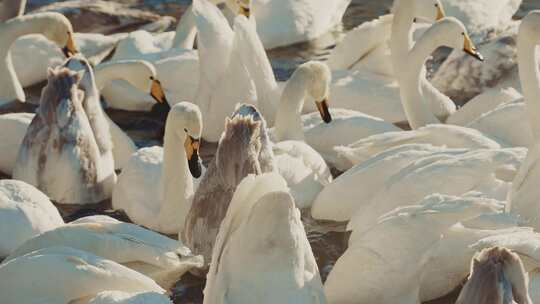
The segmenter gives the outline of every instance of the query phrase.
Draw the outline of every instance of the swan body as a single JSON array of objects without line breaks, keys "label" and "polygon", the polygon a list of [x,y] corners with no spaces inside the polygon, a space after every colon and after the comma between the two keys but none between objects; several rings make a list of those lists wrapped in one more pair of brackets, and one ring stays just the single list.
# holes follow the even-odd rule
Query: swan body
[{"label": "swan body", "polygon": [[0,135],[0,150],[3,153],[0,153],[0,171],[7,175],[11,175],[12,173],[19,149],[22,143],[28,128],[35,114],[29,113],[12,113],[0,115],[0,128],[3,130],[10,130],[10,132],[3,132]]},{"label": "swan body", "polygon": [[358,208],[348,225],[348,229],[361,233],[373,225],[378,217],[398,207],[405,202],[416,201],[432,193],[439,193],[449,195],[462,195],[468,192],[475,191],[482,193],[486,197],[501,200],[505,199],[509,190],[512,178],[507,179],[508,171],[517,172],[526,152],[522,149],[515,148],[513,149],[476,150],[460,155],[439,155],[429,156],[412,163],[387,180],[385,184],[369,202],[362,204],[362,208]]},{"label": "swan body", "polygon": [[[442,147],[437,147],[427,144],[404,144],[386,150],[354,166],[335,179],[332,183],[328,184],[318,195],[312,204],[311,215],[316,219],[338,221],[346,221],[350,220],[357,210],[358,206],[370,201],[391,177],[412,163],[425,157],[440,155],[460,155],[468,152],[470,150],[462,149],[449,149]],[[339,204],[336,204],[336,200],[339,200]]]},{"label": "swan body", "polygon": [[202,118],[199,108],[192,104],[183,102],[172,107],[168,115],[165,131],[164,142],[164,147],[154,147],[141,149],[133,154],[120,175],[112,196],[112,204],[115,209],[123,209],[133,222],[166,234],[174,234],[181,230],[190,207],[194,192],[194,186],[192,176],[198,178],[201,173],[198,158],[198,145],[202,128]]},{"label": "swan body", "polygon": [[15,100],[22,102],[26,101],[26,97],[21,85],[17,77],[11,56],[10,48],[19,37],[30,34],[40,33],[55,43],[59,47],[66,47],[66,52],[76,52],[71,36],[73,32],[71,24],[67,18],[60,14],[56,13],[40,13],[32,15],[24,16],[11,19],[2,23],[0,27],[0,36],[2,43],[0,50],[0,57],[2,58],[0,66],[0,105]]},{"label": "swan body", "polygon": [[496,210],[492,204],[482,201],[452,197],[435,194],[427,197],[417,205],[399,208],[381,217],[374,226],[363,234],[349,240],[349,246],[345,253],[339,258],[329,275],[325,285],[325,292],[330,303],[419,303],[419,293],[425,266],[440,241],[441,234],[459,221],[475,217],[483,213]]},{"label": "swan body", "polygon": [[11,180],[0,180],[0,227],[3,234],[0,243],[0,257],[6,257],[27,240],[41,233],[58,227],[65,224],[55,206],[50,201],[47,196],[37,189],[32,186],[21,181]]},{"label": "swan body", "polygon": [[69,224],[46,232],[26,242],[15,250],[5,261],[11,260],[17,257],[43,248],[59,246],[65,246],[95,254],[106,259],[111,260],[137,271],[151,278],[164,288],[168,289],[174,285],[183,274],[191,268],[202,266],[202,258],[191,254],[190,250],[179,242],[133,224],[124,223],[111,219],[111,222],[96,222]]},{"label": "swan body", "polygon": [[[137,272],[115,262],[101,258],[90,253],[66,247],[49,247],[16,258],[7,262],[0,264],[0,276],[3,278],[0,283],[0,290],[4,296],[2,301],[7,304],[16,303],[69,303],[94,298],[98,293],[109,290],[115,290],[127,292],[156,292],[164,295],[164,290],[151,279]],[[56,280],[51,280],[52,276]]]},{"label": "swan body", "polygon": [[365,161],[371,157],[388,149],[407,144],[429,144],[435,146],[451,148],[488,149],[496,149],[502,146],[494,140],[487,137],[478,131],[474,129],[450,125],[434,124],[410,131],[404,131],[390,132],[378,134],[362,139],[346,147],[336,147],[335,150],[338,155],[337,168],[344,171],[355,165]]},{"label": "swan body", "polygon": [[[11,53],[14,69],[22,87],[28,87],[39,83],[47,79],[47,68],[61,65],[65,60],[65,56],[57,45],[42,35],[36,34],[22,36],[14,42],[11,48]],[[73,33],[73,40],[79,51],[95,65],[99,64],[104,58],[108,56],[122,37],[122,34],[110,35],[108,36],[95,33]]]},{"label": "swan body", "polygon": [[275,165],[270,143],[266,131],[266,125],[259,113],[255,112],[253,106],[241,105],[231,119],[227,119],[224,132],[221,137],[216,154],[200,184],[194,196],[192,205],[187,215],[183,231],[180,236],[185,243],[194,253],[204,255],[206,265],[211,263],[212,251],[217,233],[221,222],[224,218],[236,188],[241,181],[250,174],[260,174],[275,171]]},{"label": "swan body", "polygon": [[[207,280],[204,303],[252,303],[256,301],[267,303],[327,303],[317,265],[300,218],[300,213],[288,191],[285,181],[277,173],[269,173],[258,176],[250,175],[242,181],[235,192],[228,211],[220,226],[212,256],[212,261]],[[247,261],[254,266],[251,268],[238,267]],[[268,287],[276,292],[268,293]]]},{"label": "swan body", "polygon": [[529,279],[522,262],[518,255],[505,248],[494,247],[480,251],[472,260],[471,265],[471,272],[456,302],[457,304],[474,303],[492,303],[501,304],[522,303],[526,304],[533,303],[529,295],[528,287]]},{"label": "swan body", "polygon": [[90,120],[99,121],[103,120],[102,113],[96,112],[85,112],[83,102],[84,94],[78,90],[79,76],[74,72],[64,68],[60,68],[50,71],[48,83],[43,91],[39,109],[28,129],[19,151],[13,174],[14,178],[22,180],[34,185],[46,193],[55,201],[62,204],[79,204],[98,203],[110,197],[116,180],[111,149],[110,134],[107,126],[99,125],[93,130]]}]

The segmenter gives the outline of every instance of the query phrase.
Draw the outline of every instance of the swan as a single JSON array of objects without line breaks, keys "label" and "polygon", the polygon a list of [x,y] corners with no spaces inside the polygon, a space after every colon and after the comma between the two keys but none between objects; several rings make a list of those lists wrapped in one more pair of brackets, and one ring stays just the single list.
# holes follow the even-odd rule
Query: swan
[{"label": "swan", "polygon": [[529,295],[528,287],[529,279],[522,262],[518,255],[505,248],[494,247],[480,251],[472,260],[470,274],[456,302],[458,304],[472,303],[485,304],[489,303],[504,304],[519,303],[528,304],[533,303]]},{"label": "swan", "polygon": [[220,139],[215,157],[209,164],[207,172],[201,181],[199,187],[196,191],[183,228],[179,236],[192,251],[203,256],[207,265],[211,263],[212,250],[219,227],[226,213],[236,188],[241,181],[250,174],[260,174],[275,171],[275,164],[272,149],[266,129],[266,122],[253,106],[243,105],[238,107],[232,118],[226,118],[225,129]]},{"label": "swan", "polygon": [[[267,173],[259,176],[249,175],[238,185],[226,215],[220,226],[212,256],[212,260],[204,293],[204,304],[231,303],[254,303],[255,301],[265,303],[327,303],[317,265],[300,218],[300,213],[288,191],[285,181],[277,173]],[[247,262],[253,267],[239,267]]]},{"label": "swan", "polygon": [[215,143],[219,140],[223,130],[223,124],[228,114],[233,112],[238,102],[256,104],[256,95],[254,86],[242,61],[240,37],[231,28],[226,19],[216,5],[207,0],[195,0],[193,4],[193,11],[198,32],[199,76],[199,85],[195,102],[204,114],[206,122],[202,137],[207,141]]},{"label": "swan", "polygon": [[[25,181],[43,191],[53,200],[62,204],[79,204],[98,203],[106,199],[110,198],[116,179],[111,149],[110,133],[106,124],[99,123],[105,121],[103,114],[87,105],[87,113],[83,107],[84,94],[93,94],[89,91],[81,92],[78,88],[80,76],[74,72],[64,68],[49,69],[49,78],[47,86],[42,90],[42,96],[38,113],[32,120],[19,151],[13,174],[14,178]],[[93,130],[92,123],[99,124]]]},{"label": "swan", "polygon": [[382,216],[375,225],[363,234],[355,238],[351,236],[348,249],[337,261],[329,275],[324,287],[329,303],[419,303],[419,295],[422,277],[432,253],[437,247],[440,242],[441,234],[458,222],[475,217],[483,213],[496,211],[497,207],[488,202],[472,199],[451,197],[435,194],[425,198],[417,205],[399,208]]},{"label": "swan", "polygon": [[[253,22],[241,17],[237,17],[234,29],[241,39],[242,51],[242,60],[254,82],[257,93],[257,106],[268,120],[270,125],[274,125],[271,135],[276,142],[287,140],[298,140],[305,141],[310,147],[300,148],[313,156],[308,157],[314,160],[321,158],[315,155],[315,151],[319,152],[326,161],[333,159],[334,152],[333,147],[340,144],[349,143],[358,138],[382,132],[401,130],[391,124],[365,114],[345,109],[328,109],[328,101],[330,93],[329,86],[331,79],[329,68],[323,63],[312,61],[300,66],[282,88],[275,80],[275,76],[268,58],[256,32]],[[317,110],[312,113],[300,116],[300,111],[305,108],[307,98],[315,100],[314,106]],[[297,205],[306,200],[297,196],[297,191],[293,190],[293,194]],[[318,160],[321,165],[316,165],[316,169],[326,167]]]},{"label": "swan", "polygon": [[[73,31],[71,24],[67,18],[60,14],[56,13],[40,13],[31,15],[14,18],[4,22],[0,26],[0,40],[2,44],[0,48],[0,55],[3,59],[0,65],[0,105],[16,100],[22,102],[26,102],[26,96],[18,79],[12,61],[10,49],[16,39],[22,36],[30,34],[38,33],[42,34],[62,48],[65,55],[73,54],[77,52],[72,36]],[[26,59],[31,60],[32,56]]]},{"label": "swan", "polygon": [[116,209],[123,209],[133,222],[153,230],[168,234],[177,234],[183,226],[194,195],[194,186],[192,177],[199,178],[201,174],[198,152],[203,125],[201,113],[198,107],[190,103],[182,102],[172,107],[168,115],[165,131],[163,148],[157,146],[138,150],[130,159],[120,174],[112,196],[112,206]]},{"label": "swan", "polygon": [[[411,34],[415,25],[413,21],[417,19],[431,23],[444,18],[444,9],[439,0],[402,0],[395,3],[395,14],[384,18],[374,26],[383,27],[372,30],[376,36],[378,31],[391,32],[390,37],[386,36],[391,55],[389,59],[387,55],[388,51],[386,45],[374,46],[373,54],[366,55],[369,64],[373,61],[384,61],[385,72],[375,71],[368,69],[353,70],[341,69],[333,69],[333,82],[331,89],[335,107],[356,110],[385,120],[392,123],[396,123],[406,121],[408,117],[402,105],[402,96],[400,96],[400,73],[387,71],[391,68],[398,71],[415,69],[421,66],[421,72],[419,81],[428,106],[437,117],[444,119],[457,110],[451,100],[433,88],[429,82],[425,79],[423,63],[403,59],[413,57],[410,50],[413,46]],[[369,40],[372,31],[367,30],[367,34],[359,35],[361,40],[356,40],[354,31],[350,39],[358,42],[353,45],[348,41],[344,47],[349,48],[353,47],[361,53],[365,52],[371,45],[363,39]],[[379,69],[376,64],[374,69]],[[361,43],[362,47],[356,45]],[[335,61],[330,61],[334,65]]]},{"label": "swan", "polygon": [[[519,77],[524,96],[520,98],[518,97],[511,101],[500,105],[494,109],[482,115],[467,125],[468,127],[477,129],[498,138],[515,146],[524,146],[529,147],[537,143],[540,138],[540,127],[537,122],[536,118],[540,110],[535,100],[540,99],[540,90],[539,79],[537,72],[536,45],[540,43],[536,29],[540,23],[540,19],[538,11],[532,11],[524,18],[520,24],[517,36],[517,58],[519,69]],[[508,128],[509,125],[515,126],[512,128]]]},{"label": "swan", "polygon": [[90,253],[67,247],[49,247],[16,258],[7,262],[0,264],[0,291],[3,295],[3,303],[9,304],[22,303],[84,303],[85,300],[94,298],[99,292],[114,290],[132,293],[137,292],[153,292],[164,294],[164,290],[151,279],[137,272],[115,262],[101,258]]},{"label": "swan", "polygon": [[461,195],[473,191],[479,192],[483,197],[505,200],[511,186],[513,173],[517,171],[525,156],[527,149],[517,148],[511,149],[477,150],[455,155],[447,154],[428,156],[413,162],[389,178],[369,201],[357,202],[355,211],[348,225],[348,229],[360,234],[374,224],[378,217],[400,206],[405,202],[416,201],[432,193],[437,193],[449,195]]},{"label": "swan", "polygon": [[[81,71],[84,75],[79,84],[87,92],[83,104],[86,112],[100,111],[106,120],[103,125],[108,124],[111,133],[113,146],[112,151],[115,165],[115,169],[122,169],[137,148],[131,138],[104,113],[101,109],[99,90],[115,79],[126,79],[140,90],[149,92],[148,96],[155,100],[154,107],[158,109],[163,107],[168,108],[167,99],[159,81],[156,76],[154,68],[148,63],[143,61],[126,61],[110,62],[98,65],[93,72],[88,60],[79,55],[75,55],[62,64],[72,70]],[[0,157],[0,171],[8,175],[12,174],[18,151],[34,114],[26,113],[12,113],[0,115],[0,127],[9,128],[12,132],[0,134],[0,144],[3,148]],[[95,124],[91,122],[94,129],[101,124]],[[124,96],[127,100],[130,96]],[[88,111],[89,106],[93,109]]]},{"label": "swan", "polygon": [[245,14],[249,14],[257,20],[257,31],[261,39],[265,49],[269,49],[315,39],[329,32],[337,26],[341,24],[342,18],[351,1],[347,0],[326,1],[310,0],[299,1],[289,0],[268,1],[262,0],[224,0],[230,10],[235,13],[238,12]]},{"label": "swan", "polygon": [[0,260],[10,254],[27,240],[43,232],[62,226],[64,222],[55,206],[51,202],[46,195],[32,186],[21,181],[13,180],[0,180],[0,226],[2,233],[0,240]]},{"label": "swan", "polygon": [[0,6],[0,22],[3,22],[9,19],[21,16],[23,15],[25,10],[26,4],[26,0],[5,0]]},{"label": "swan", "polygon": [[179,242],[133,224],[124,223],[111,218],[107,221],[94,221],[64,225],[45,232],[27,241],[10,254],[3,262],[6,262],[34,251],[49,247],[64,246],[88,252],[106,259],[111,260],[137,271],[151,278],[166,290],[170,289],[186,271],[194,267],[199,267],[203,265],[202,257],[192,255],[189,249]]}]

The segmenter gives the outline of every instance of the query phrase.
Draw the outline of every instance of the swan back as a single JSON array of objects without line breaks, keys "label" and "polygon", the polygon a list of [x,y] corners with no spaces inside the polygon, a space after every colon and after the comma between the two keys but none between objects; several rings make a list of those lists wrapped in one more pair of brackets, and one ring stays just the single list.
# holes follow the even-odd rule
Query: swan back
[{"label": "swan back", "polygon": [[513,303],[524,304],[532,303],[528,290],[528,276],[518,255],[505,248],[494,247],[483,250],[474,257],[471,263],[471,273],[457,300],[456,304],[474,303],[483,304],[509,304]]}]

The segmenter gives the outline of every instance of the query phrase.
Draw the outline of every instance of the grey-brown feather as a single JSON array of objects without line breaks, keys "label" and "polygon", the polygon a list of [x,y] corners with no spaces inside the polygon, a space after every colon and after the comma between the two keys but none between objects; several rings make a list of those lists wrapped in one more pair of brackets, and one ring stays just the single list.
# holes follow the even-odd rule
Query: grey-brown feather
[{"label": "grey-brown feather", "polygon": [[237,186],[247,175],[266,173],[274,170],[274,157],[263,118],[255,120],[253,115],[247,116],[239,115],[227,121],[225,129],[220,139],[217,152],[195,194],[191,208],[187,216],[182,236],[184,243],[196,254],[204,255],[206,265],[210,263],[213,247],[221,222],[225,215]]}]

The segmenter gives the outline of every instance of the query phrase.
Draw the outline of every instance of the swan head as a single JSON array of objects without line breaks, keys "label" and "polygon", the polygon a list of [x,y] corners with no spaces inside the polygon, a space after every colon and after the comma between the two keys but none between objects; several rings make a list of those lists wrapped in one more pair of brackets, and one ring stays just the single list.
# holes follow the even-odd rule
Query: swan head
[{"label": "swan head", "polygon": [[528,13],[526,17],[523,19],[519,28],[519,33],[518,37],[521,36],[525,37],[525,39],[529,39],[535,42],[535,44],[540,43],[540,37],[537,35],[540,31],[540,10],[535,10]]},{"label": "swan head", "polygon": [[39,107],[37,111],[38,114],[44,123],[48,125],[57,124],[61,127],[65,126],[68,122],[72,112],[77,109],[83,97],[83,92],[77,89],[80,79],[79,73],[75,72],[63,67],[58,67],[54,69],[49,68],[47,73],[48,75],[47,85],[43,88]]},{"label": "swan head", "polygon": [[483,56],[480,54],[470,38],[466,29],[462,22],[453,17],[446,17],[434,24],[431,28],[427,30],[425,34],[430,33],[435,39],[441,45],[456,49],[461,49],[468,54],[480,61],[484,60]]},{"label": "swan head", "polygon": [[79,52],[78,51],[73,37],[73,29],[71,23],[64,15],[57,13],[43,13],[46,23],[43,33],[43,35],[56,44],[62,48],[62,51],[66,57],[69,57]]},{"label": "swan head", "polygon": [[248,115],[238,114],[231,118],[226,117],[225,128],[219,141],[215,159],[223,184],[228,186],[233,189],[249,174],[261,174],[262,170],[260,164],[259,159],[262,149],[261,133],[262,133],[263,122],[253,115]]},{"label": "swan head", "polygon": [[232,11],[236,14],[241,15],[243,15],[249,18],[251,14],[251,0],[226,0],[226,4],[229,8]]},{"label": "swan head", "polygon": [[505,248],[495,247],[485,249],[478,253],[472,260],[470,274],[467,281],[460,294],[456,303],[459,304],[471,303],[486,304],[509,304],[513,303],[524,304],[532,303],[528,291],[528,276],[518,255]]},{"label": "swan head", "polygon": [[202,115],[199,109],[196,105],[186,102],[180,102],[171,108],[167,120],[165,134],[166,137],[173,135],[183,141],[183,144],[188,163],[189,169],[193,177],[198,178],[201,176],[202,172],[199,157],[200,140],[203,126],[202,119]]},{"label": "swan head", "polygon": [[432,23],[441,19],[445,17],[445,12],[444,7],[440,0],[395,0],[392,9],[393,14],[398,10],[400,6],[407,6],[412,7],[412,11],[414,12],[414,21],[429,23]]},{"label": "swan head", "polygon": [[328,108],[328,99],[330,94],[331,72],[329,68],[325,63],[314,61],[306,62],[298,68],[301,70],[305,69],[309,74],[307,86],[307,92],[311,98],[315,99],[316,106],[322,118],[325,123],[331,123],[332,118]]}]

